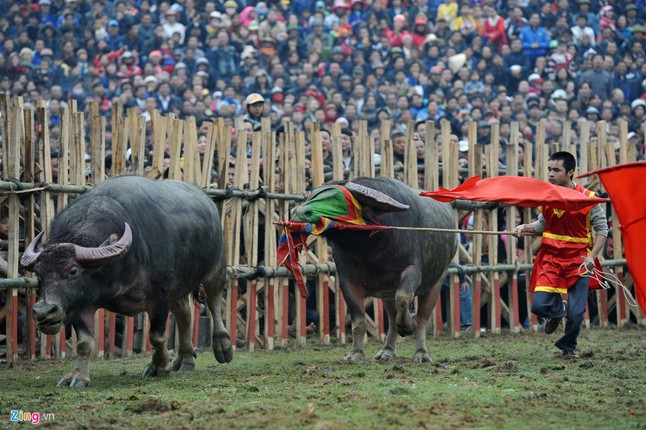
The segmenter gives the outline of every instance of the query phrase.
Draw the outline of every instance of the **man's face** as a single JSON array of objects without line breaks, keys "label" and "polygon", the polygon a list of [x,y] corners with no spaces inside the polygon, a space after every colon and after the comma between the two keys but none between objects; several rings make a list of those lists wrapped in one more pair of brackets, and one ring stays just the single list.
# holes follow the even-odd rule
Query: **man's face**
[{"label": "man's face", "polygon": [[548,182],[554,185],[563,186],[568,186],[570,182],[570,179],[574,172],[572,171],[566,171],[563,165],[563,160],[548,160]]},{"label": "man's face", "polygon": [[393,141],[393,149],[394,153],[402,155],[404,154],[406,145],[406,140],[404,136],[397,136]]},{"label": "man's face", "polygon": [[251,104],[249,107],[249,111],[251,116],[255,118],[261,116],[264,108],[264,103],[262,102],[256,102],[258,103]]}]

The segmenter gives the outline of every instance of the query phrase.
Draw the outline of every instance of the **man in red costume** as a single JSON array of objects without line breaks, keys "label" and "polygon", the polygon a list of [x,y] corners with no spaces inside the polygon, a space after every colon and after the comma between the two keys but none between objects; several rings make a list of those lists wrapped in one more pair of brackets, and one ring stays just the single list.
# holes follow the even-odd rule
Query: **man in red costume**
[{"label": "man in red costume", "polygon": [[[604,246],[608,231],[608,225],[604,210],[599,204],[586,213],[578,212],[568,212],[548,206],[543,206],[537,220],[530,224],[522,224],[516,227],[516,234],[520,237],[527,233],[542,233],[542,243],[534,264],[530,286],[530,290],[535,292],[531,311],[539,317],[545,318],[544,327],[545,333],[550,334],[556,331],[563,317],[567,315],[567,321],[564,335],[554,343],[565,358],[577,359],[576,346],[586,307],[590,278],[579,274],[595,268],[595,261]],[[548,181],[553,184],[577,190],[593,198],[594,193],[573,182],[576,165],[575,157],[568,152],[555,152],[548,161]],[[562,294],[568,294],[567,304],[562,299]],[[593,240],[591,228],[593,227],[595,235]],[[579,270],[582,263],[586,270]]]}]

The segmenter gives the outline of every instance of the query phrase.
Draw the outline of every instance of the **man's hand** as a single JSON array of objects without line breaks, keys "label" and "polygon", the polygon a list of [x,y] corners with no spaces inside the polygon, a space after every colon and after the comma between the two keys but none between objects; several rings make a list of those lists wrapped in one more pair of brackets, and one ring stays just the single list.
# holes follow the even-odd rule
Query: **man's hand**
[{"label": "man's hand", "polygon": [[595,265],[594,257],[593,259],[590,254],[589,256],[586,256],[583,262],[583,264],[585,268],[588,272],[590,272],[594,269]]},{"label": "man's hand", "polygon": [[515,236],[519,237],[523,237],[526,233],[534,233],[535,231],[533,227],[531,225],[527,224],[521,224],[514,229]]}]

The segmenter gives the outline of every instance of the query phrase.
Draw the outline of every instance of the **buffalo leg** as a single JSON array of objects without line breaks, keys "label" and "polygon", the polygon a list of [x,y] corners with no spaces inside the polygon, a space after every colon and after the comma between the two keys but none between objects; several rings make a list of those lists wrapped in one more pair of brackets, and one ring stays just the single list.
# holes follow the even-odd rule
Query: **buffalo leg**
[{"label": "buffalo leg", "polygon": [[166,376],[170,373],[170,356],[167,349],[166,328],[166,323],[168,316],[168,308],[162,310],[156,308],[153,312],[149,311],[150,327],[149,336],[149,340],[154,350],[151,363],[143,370],[143,377]]},{"label": "buffalo leg", "polygon": [[418,311],[415,317],[416,325],[414,336],[416,341],[416,350],[413,356],[413,361],[418,362],[433,362],[427,351],[426,344],[426,338],[427,328],[433,308],[435,307],[441,289],[442,277],[440,280],[431,290],[424,294],[419,296],[418,301]]},{"label": "buffalo leg", "polygon": [[220,363],[227,363],[232,361],[233,355],[233,351],[230,337],[223,322],[222,315],[222,295],[224,288],[224,277],[221,279],[213,279],[203,283],[204,288],[206,295],[206,301],[212,316],[213,322],[212,347],[215,358]]},{"label": "buffalo leg", "polygon": [[349,285],[344,287],[343,281],[341,281],[341,286],[347,306],[351,316],[352,330],[352,350],[345,358],[348,360],[358,362],[365,361],[364,341],[367,330],[367,325],[364,304],[365,290],[361,287],[357,285]]},{"label": "buffalo leg", "polygon": [[192,344],[191,321],[191,315],[189,297],[188,295],[170,304],[170,309],[176,319],[178,327],[178,333],[179,347],[177,357],[173,363],[172,368],[175,371],[190,371],[194,369],[195,365],[194,359],[197,355]]},{"label": "buffalo leg", "polygon": [[396,325],[399,335],[404,336],[412,334],[415,330],[415,321],[411,317],[409,309],[421,281],[422,275],[420,269],[416,266],[410,266],[403,270],[398,288],[395,295],[395,301],[397,308]]},{"label": "buffalo leg", "polygon": [[77,346],[77,357],[75,369],[70,373],[66,375],[58,382],[57,386],[84,387],[88,386],[90,381],[89,371],[90,369],[90,360],[94,347],[94,340],[93,336],[94,326],[94,310],[86,312],[80,320],[72,323],[78,337]]},{"label": "buffalo leg", "polygon": [[391,300],[383,300],[384,307],[386,310],[388,317],[388,321],[389,325],[385,344],[383,348],[373,357],[377,360],[387,361],[396,357],[396,349],[397,331],[396,326],[397,306],[395,302]]}]

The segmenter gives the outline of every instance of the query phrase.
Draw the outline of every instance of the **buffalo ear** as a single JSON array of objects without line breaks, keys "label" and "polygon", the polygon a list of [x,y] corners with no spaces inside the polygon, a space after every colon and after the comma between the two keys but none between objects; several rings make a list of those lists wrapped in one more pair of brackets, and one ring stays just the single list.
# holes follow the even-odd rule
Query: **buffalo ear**
[{"label": "buffalo ear", "polygon": [[351,182],[347,182],[345,186],[352,194],[360,204],[379,210],[389,212],[409,210],[409,206],[400,202],[381,192],[371,188]]}]

